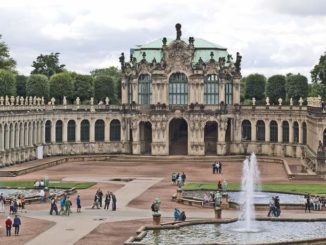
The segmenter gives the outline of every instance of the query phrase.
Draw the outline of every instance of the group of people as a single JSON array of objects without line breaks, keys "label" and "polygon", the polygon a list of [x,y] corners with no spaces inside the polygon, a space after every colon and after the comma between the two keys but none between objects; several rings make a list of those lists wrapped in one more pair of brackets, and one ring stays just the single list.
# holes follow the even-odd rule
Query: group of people
[{"label": "group of people", "polygon": [[222,166],[223,166],[222,162],[218,161],[215,161],[212,165],[212,170],[213,174],[221,174],[222,172]]},{"label": "group of people", "polygon": [[178,187],[182,187],[184,184],[186,180],[186,174],[183,172],[181,175],[178,171],[178,173],[172,173],[171,179],[173,183],[173,184],[177,184]]},{"label": "group of people", "polygon": [[269,218],[272,214],[275,217],[279,217],[281,213],[280,205],[280,201],[279,196],[275,196],[273,197],[272,197],[269,203],[269,211],[267,215]]},{"label": "group of people", "polygon": [[[69,196],[64,193],[61,198],[60,201],[60,211],[58,210],[57,201],[58,201],[56,196],[54,196],[51,198],[50,207],[50,215],[52,215],[54,211],[56,215],[65,215],[69,216],[71,212],[71,209],[72,203]],[[79,211],[80,213],[80,208],[81,208],[80,203],[80,197],[78,194],[76,199],[77,205],[77,213],[78,211],[78,206],[79,208],[80,206]],[[79,202],[79,206],[78,205]]]},{"label": "group of people", "polygon": [[104,197],[104,208],[105,210],[109,210],[110,203],[112,202],[112,211],[116,211],[116,207],[117,199],[114,193],[109,191],[104,195],[101,189],[98,189],[96,193],[94,198],[94,202],[92,206],[92,210],[93,209],[96,207],[98,209],[102,208],[103,200],[103,195]]},{"label": "group of people", "polygon": [[306,194],[305,197],[306,201],[305,206],[305,212],[309,211],[310,213],[311,211],[311,209],[316,211],[320,211],[323,206],[325,206],[326,201],[325,198],[318,196],[311,196],[310,194]]},{"label": "group of people", "polygon": [[11,236],[11,230],[13,226],[15,229],[15,235],[17,236],[19,235],[19,231],[21,223],[21,220],[17,214],[16,214],[14,219],[13,221],[9,215],[5,221],[6,232],[6,236]]},{"label": "group of people", "polygon": [[[20,194],[19,193],[16,197],[9,199],[6,200],[10,203],[9,209],[9,213],[13,215],[18,213],[17,212],[20,210],[23,211],[21,210],[25,209],[25,199],[24,195]],[[2,192],[0,195],[0,212],[4,213],[5,211],[5,207],[6,199]]]}]

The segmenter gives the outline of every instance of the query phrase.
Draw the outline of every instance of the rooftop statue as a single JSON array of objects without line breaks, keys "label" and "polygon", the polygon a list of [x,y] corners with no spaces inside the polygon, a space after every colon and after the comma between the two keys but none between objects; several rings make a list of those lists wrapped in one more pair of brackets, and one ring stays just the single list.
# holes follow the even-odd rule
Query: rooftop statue
[{"label": "rooftop statue", "polygon": [[119,60],[121,64],[121,69],[125,68],[124,67],[125,61],[125,57],[123,52],[122,52],[120,57]]},{"label": "rooftop statue", "polygon": [[176,39],[176,40],[180,40],[181,38],[182,33],[181,30],[181,25],[182,24],[178,23],[175,25],[177,34]]}]

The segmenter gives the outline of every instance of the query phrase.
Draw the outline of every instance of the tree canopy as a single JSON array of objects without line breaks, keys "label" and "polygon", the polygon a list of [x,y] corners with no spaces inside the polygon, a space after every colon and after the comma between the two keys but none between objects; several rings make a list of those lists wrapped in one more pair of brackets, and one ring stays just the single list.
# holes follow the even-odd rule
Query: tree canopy
[{"label": "tree canopy", "polygon": [[71,73],[67,72],[61,72],[63,73],[54,74],[50,79],[50,97],[54,97],[60,101],[62,101],[64,95],[68,98],[66,99],[72,99],[73,95],[73,89],[74,91],[73,84],[73,78]]},{"label": "tree canopy", "polygon": [[48,55],[42,55],[44,54],[39,55],[36,59],[36,61],[33,61],[32,67],[34,68],[31,73],[32,74],[42,74],[48,76],[46,77],[50,77],[55,74],[63,72],[64,70],[65,65],[59,63],[59,57],[60,53],[52,53]]},{"label": "tree canopy", "polygon": [[74,98],[75,98],[79,97],[81,101],[88,100],[92,97],[94,97],[94,90],[93,77],[90,75],[88,75],[74,74]]},{"label": "tree canopy", "polygon": [[27,77],[23,75],[16,75],[16,94],[19,96],[21,96],[25,97],[26,95],[26,85],[28,77]]},{"label": "tree canopy", "polygon": [[8,70],[0,69],[0,96],[7,96],[5,95],[11,96],[15,96],[16,94],[16,83],[14,73]]},{"label": "tree canopy", "polygon": [[286,98],[286,90],[285,86],[286,84],[286,80],[285,76],[281,75],[274,75],[269,78],[268,77],[266,88],[266,96],[269,97],[271,103],[277,103],[279,98],[282,98],[284,101]]},{"label": "tree canopy", "polygon": [[312,82],[316,83],[319,82],[320,82],[326,85],[326,51],[323,56],[322,54],[319,60],[319,63],[315,65],[312,71],[311,70],[311,74]]},{"label": "tree canopy", "polygon": [[255,100],[262,100],[265,96],[265,89],[266,79],[264,75],[255,73],[257,74],[250,74],[250,75],[246,77],[246,84],[245,86],[246,90],[245,94],[245,98],[250,99],[254,97],[257,99]]},{"label": "tree canopy", "polygon": [[286,87],[287,95],[288,99],[292,98],[297,101],[302,97],[303,99],[307,97],[308,95],[308,81],[306,77],[300,74],[296,74],[298,75],[291,75],[287,76],[286,83]]},{"label": "tree canopy", "polygon": [[104,97],[109,97],[112,102],[112,98],[114,98],[114,84],[113,80],[111,76],[103,75],[97,75],[99,76],[95,76],[94,83],[94,88],[95,98],[98,100],[103,100],[106,98]]},{"label": "tree canopy", "polygon": [[7,45],[4,41],[1,41],[2,36],[0,34],[0,69],[14,71],[14,70],[16,66],[16,61],[12,58],[10,56],[9,49]]},{"label": "tree canopy", "polygon": [[27,81],[26,88],[26,94],[29,96],[35,96],[40,97],[44,96],[47,100],[49,96],[49,82],[47,76],[46,76],[42,74],[31,74]]}]

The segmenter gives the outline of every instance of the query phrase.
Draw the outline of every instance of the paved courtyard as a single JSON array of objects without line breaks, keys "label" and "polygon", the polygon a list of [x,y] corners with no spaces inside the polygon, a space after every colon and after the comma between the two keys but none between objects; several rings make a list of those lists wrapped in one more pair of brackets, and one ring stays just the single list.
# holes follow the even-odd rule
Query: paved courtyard
[{"label": "paved courtyard", "polygon": [[[3,238],[4,232],[0,234],[1,241],[7,241],[13,244],[121,244],[131,236],[140,226],[152,223],[150,205],[155,197],[160,197],[163,221],[172,221],[173,208],[177,207],[186,211],[188,219],[213,218],[212,210],[178,204],[171,201],[171,195],[176,191],[176,186],[171,183],[171,172],[186,172],[188,182],[211,182],[225,179],[230,182],[239,182],[241,177],[242,162],[237,161],[219,158],[223,163],[222,175],[212,175],[211,170],[211,162],[206,160],[200,161],[196,160],[179,160],[168,158],[158,161],[151,161],[150,158],[144,161],[119,159],[111,161],[71,162],[13,178],[0,178],[4,180],[34,180],[49,176],[50,180],[97,182],[95,186],[88,189],[79,191],[82,201],[82,213],[73,212],[71,216],[67,217],[49,215],[49,203],[28,205],[26,213],[21,214],[23,223],[20,237]],[[99,187],[104,191],[113,191],[117,197],[117,212],[90,209],[93,202],[94,194]],[[262,182],[289,182],[283,166],[277,163],[264,163],[259,164]],[[295,217],[299,218],[308,217],[314,218],[319,217],[326,217],[326,212],[322,211],[306,214],[300,210],[284,210],[281,217]],[[238,216],[238,211],[232,210],[224,210],[222,218],[234,218]],[[299,160],[288,159],[289,164],[298,164]],[[264,217],[267,211],[259,211],[258,216]],[[111,179],[131,179],[131,181],[115,181]],[[75,194],[72,198],[74,211],[75,211]],[[0,216],[1,221],[6,216]]]}]

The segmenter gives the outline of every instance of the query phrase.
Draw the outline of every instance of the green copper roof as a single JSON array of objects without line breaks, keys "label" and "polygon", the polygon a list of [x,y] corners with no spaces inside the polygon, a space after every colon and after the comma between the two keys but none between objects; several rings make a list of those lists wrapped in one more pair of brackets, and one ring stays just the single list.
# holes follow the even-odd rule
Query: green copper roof
[{"label": "green copper roof", "polygon": [[[210,57],[210,53],[213,52],[214,54],[214,59],[217,60],[221,57],[227,58],[228,53],[226,48],[208,41],[199,38],[195,38],[194,44],[195,50],[193,61],[193,63],[197,63],[200,57],[205,62],[209,61]],[[157,40],[153,41],[138,47],[130,50],[131,54],[137,59],[137,63],[143,59],[143,52],[147,53],[146,54],[146,61],[151,63],[154,57],[158,63],[162,57],[162,50],[161,52],[162,44],[162,38]],[[167,38],[167,46],[175,39],[171,39]],[[187,44],[188,40],[183,39]]]}]

